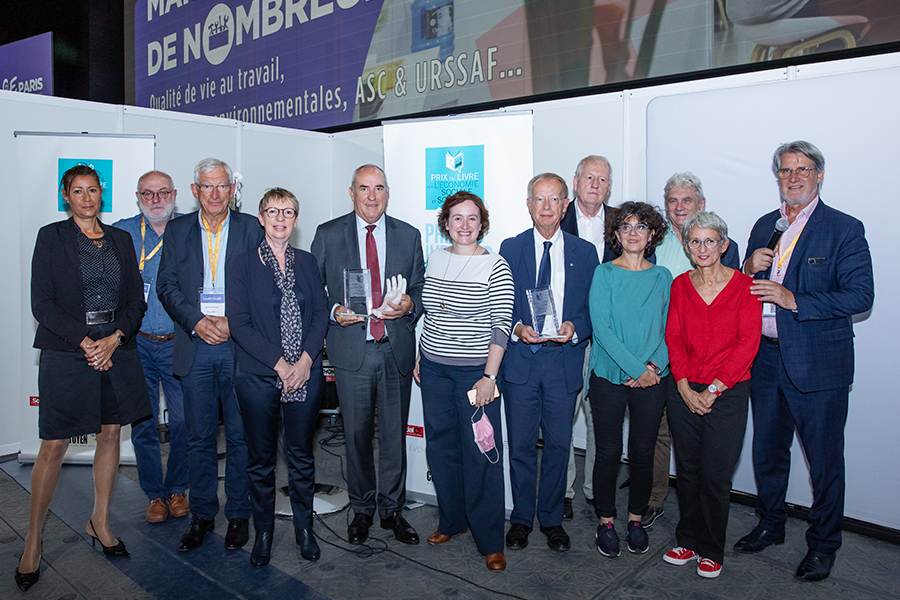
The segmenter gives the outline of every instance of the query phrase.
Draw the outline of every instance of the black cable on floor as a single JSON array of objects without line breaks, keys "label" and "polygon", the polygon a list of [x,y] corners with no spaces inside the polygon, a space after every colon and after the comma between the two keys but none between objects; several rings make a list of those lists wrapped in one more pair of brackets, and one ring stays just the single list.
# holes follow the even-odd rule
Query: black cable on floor
[{"label": "black cable on floor", "polygon": [[[314,535],[323,542],[336,548],[355,554],[361,558],[368,558],[377,554],[388,553],[436,573],[440,573],[459,580],[487,592],[518,600],[528,600],[528,599],[508,593],[498,591],[479,584],[454,573],[436,568],[390,549],[386,541],[373,537],[371,541],[383,544],[383,548],[372,547],[365,543],[358,545],[364,547],[359,550],[340,546],[323,538],[313,530]],[[314,513],[314,517],[318,520],[321,525],[342,542],[349,544],[349,540],[342,537],[324,522],[318,514]],[[349,522],[349,509],[347,514]]]}]

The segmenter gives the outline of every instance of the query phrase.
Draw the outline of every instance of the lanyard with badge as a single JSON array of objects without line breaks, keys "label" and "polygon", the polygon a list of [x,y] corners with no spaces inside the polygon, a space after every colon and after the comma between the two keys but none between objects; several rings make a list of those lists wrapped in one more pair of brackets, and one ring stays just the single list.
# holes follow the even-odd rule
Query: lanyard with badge
[{"label": "lanyard with badge", "polygon": [[[161,248],[163,244],[163,240],[161,235],[159,242],[149,255],[145,256],[145,243],[146,225],[144,217],[142,215],[141,222],[141,238],[142,242],[141,249],[141,254],[139,264],[139,271],[143,274],[145,263],[153,258]],[[148,302],[151,285],[152,282],[144,282],[144,294],[145,302]]]},{"label": "lanyard with badge", "polygon": [[203,314],[209,316],[225,316],[225,296],[223,292],[216,292],[216,275],[219,258],[221,235],[225,220],[220,223],[215,234],[215,245],[213,248],[212,235],[209,224],[201,213],[201,219],[206,232],[207,244],[207,250],[209,258],[209,265],[212,281],[213,291],[208,293],[201,287],[200,292],[200,309]]},{"label": "lanyard with badge", "polygon": [[[778,258],[776,265],[776,275],[780,276],[785,263],[791,255],[798,240],[805,226],[805,224],[800,229],[784,252],[782,253],[779,247]],[[763,316],[776,316],[776,304],[767,302],[763,304]]]}]

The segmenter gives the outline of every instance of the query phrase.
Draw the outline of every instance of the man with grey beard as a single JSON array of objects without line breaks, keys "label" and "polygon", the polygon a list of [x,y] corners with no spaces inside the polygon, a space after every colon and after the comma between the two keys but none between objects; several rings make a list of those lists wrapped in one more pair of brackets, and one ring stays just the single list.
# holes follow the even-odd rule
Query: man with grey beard
[{"label": "man with grey beard", "polygon": [[[179,214],[174,213],[177,191],[170,176],[160,171],[150,171],[139,179],[136,193],[139,215],[116,222],[114,226],[127,231],[132,237],[144,285],[145,300],[148,305],[137,339],[139,353],[150,395],[153,412],[153,417],[132,425],[132,436],[140,484],[150,501],[145,519],[153,524],[165,521],[170,513],[174,517],[185,517],[190,511],[185,491],[188,484],[187,453],[187,435],[185,425],[181,384],[173,375],[173,355],[174,323],[160,303],[155,287],[163,246],[163,236],[167,223]],[[158,429],[160,384],[163,389],[168,416],[169,438],[169,452],[165,479],[162,470]]]}]

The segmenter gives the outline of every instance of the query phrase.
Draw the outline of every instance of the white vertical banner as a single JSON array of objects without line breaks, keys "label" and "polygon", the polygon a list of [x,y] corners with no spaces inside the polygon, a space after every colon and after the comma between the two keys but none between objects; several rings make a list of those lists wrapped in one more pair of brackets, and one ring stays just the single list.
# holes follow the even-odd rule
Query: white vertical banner
[{"label": "white vertical banner", "polygon": [[[19,187],[18,195],[24,202],[20,215],[21,272],[20,289],[22,306],[30,312],[30,291],[31,263],[37,232],[44,225],[70,218],[64,209],[59,189],[61,174],[76,163],[90,164],[101,175],[103,191],[100,220],[108,224],[137,213],[135,191],[138,177],[154,168],[155,139],[153,135],[81,134],[33,132],[15,132],[15,138]],[[37,324],[31,316],[22,319],[20,346],[24,358],[21,383],[24,397],[19,400],[28,405],[21,413],[21,439],[20,462],[33,462],[40,447],[38,432],[38,371],[39,351],[32,347]],[[70,463],[91,463],[96,445],[94,435],[85,435],[71,439],[64,461]],[[130,426],[122,427],[120,463],[135,464],[134,450],[130,440]]]},{"label": "white vertical banner", "polygon": [[[383,126],[385,167],[391,192],[388,213],[421,229],[425,259],[434,251],[451,243],[440,232],[436,221],[444,198],[460,190],[470,191],[483,199],[490,214],[490,229],[481,244],[485,247],[498,252],[502,241],[533,226],[526,206],[527,184],[533,175],[533,142],[532,115],[530,111],[392,123]],[[407,491],[410,498],[435,503],[435,493],[426,459],[423,416],[420,389],[413,385],[407,436]],[[507,511],[512,509],[505,414],[502,410],[502,429],[504,441],[505,500]]]}]

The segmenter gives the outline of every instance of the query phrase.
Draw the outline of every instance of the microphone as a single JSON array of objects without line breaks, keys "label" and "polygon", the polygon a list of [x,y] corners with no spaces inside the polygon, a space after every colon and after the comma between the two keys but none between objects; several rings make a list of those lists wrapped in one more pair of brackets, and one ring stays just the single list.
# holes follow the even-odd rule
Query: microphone
[{"label": "microphone", "polygon": [[775,228],[770,238],[766,247],[771,250],[774,250],[779,242],[782,235],[789,227],[789,222],[787,218],[781,217],[776,221]]}]

